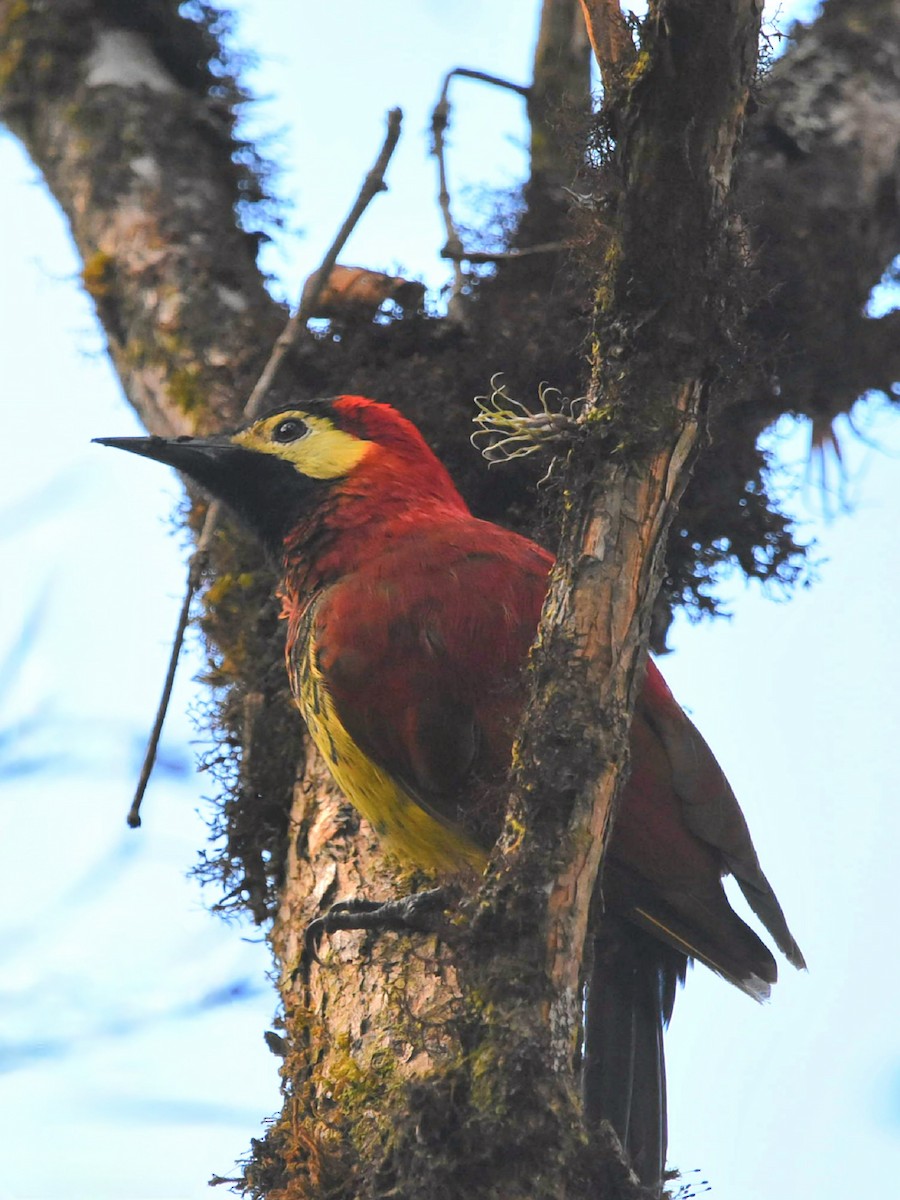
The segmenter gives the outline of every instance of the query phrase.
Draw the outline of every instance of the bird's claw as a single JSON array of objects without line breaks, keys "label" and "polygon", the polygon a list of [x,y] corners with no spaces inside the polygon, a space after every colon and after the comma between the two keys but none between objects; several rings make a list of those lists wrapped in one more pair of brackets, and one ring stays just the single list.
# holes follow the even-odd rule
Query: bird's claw
[{"label": "bird's claw", "polygon": [[355,898],[335,903],[324,915],[313,920],[306,927],[304,942],[306,954],[310,960],[322,964],[318,952],[319,942],[324,935],[343,930],[414,932],[434,932],[436,928],[435,916],[446,906],[445,889],[435,888],[394,900],[380,902]]}]

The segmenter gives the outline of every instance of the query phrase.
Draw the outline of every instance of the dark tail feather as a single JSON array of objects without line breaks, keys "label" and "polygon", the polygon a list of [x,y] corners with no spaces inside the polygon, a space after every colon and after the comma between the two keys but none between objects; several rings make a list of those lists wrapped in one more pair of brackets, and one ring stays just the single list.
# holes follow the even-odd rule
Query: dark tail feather
[{"label": "dark tail feather", "polygon": [[670,1017],[677,980],[684,977],[686,958],[637,928],[606,915],[593,944],[593,960],[586,991],[582,1084],[585,1118],[589,1125],[606,1119],[620,1138],[631,1166],[643,1185],[657,1194],[661,1193],[667,1146],[666,1089],[662,1030]]}]

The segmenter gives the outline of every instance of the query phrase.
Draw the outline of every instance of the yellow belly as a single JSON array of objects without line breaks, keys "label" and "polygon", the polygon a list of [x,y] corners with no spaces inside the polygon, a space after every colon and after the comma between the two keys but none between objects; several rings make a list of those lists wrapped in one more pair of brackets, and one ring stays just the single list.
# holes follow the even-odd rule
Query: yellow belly
[{"label": "yellow belly", "polygon": [[293,693],[314,742],[326,761],[337,784],[359,813],[370,823],[389,849],[419,868],[439,876],[483,871],[487,861],[487,854],[458,827],[428,812],[357,746],[339,719],[317,662],[313,641],[308,625],[306,637],[297,640],[289,665]]}]

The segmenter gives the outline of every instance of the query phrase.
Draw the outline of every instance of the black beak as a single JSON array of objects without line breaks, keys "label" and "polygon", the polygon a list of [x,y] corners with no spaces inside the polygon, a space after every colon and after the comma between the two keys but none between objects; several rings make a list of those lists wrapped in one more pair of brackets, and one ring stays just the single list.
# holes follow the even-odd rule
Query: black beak
[{"label": "black beak", "polygon": [[316,481],[305,479],[288,463],[271,454],[252,451],[235,444],[227,434],[205,438],[182,437],[169,439],[156,436],[93,439],[99,444],[127,451],[167,465],[184,474],[211,495],[225,502],[267,546],[277,551],[285,534],[306,502],[306,494]]},{"label": "black beak", "polygon": [[238,461],[248,453],[234,445],[228,435],[206,439],[185,436],[169,439],[157,436],[92,439],[96,443],[124,450],[168,465],[183,473],[214,495],[230,490],[228,486]]}]

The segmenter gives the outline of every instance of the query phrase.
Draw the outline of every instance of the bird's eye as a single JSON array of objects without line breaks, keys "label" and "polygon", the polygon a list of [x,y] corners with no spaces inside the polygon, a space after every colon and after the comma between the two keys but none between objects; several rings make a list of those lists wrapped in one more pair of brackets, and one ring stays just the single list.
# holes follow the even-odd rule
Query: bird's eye
[{"label": "bird's eye", "polygon": [[272,437],[275,442],[282,443],[288,443],[298,440],[306,435],[309,431],[309,427],[305,421],[295,418],[289,418],[276,425],[272,433]]}]

